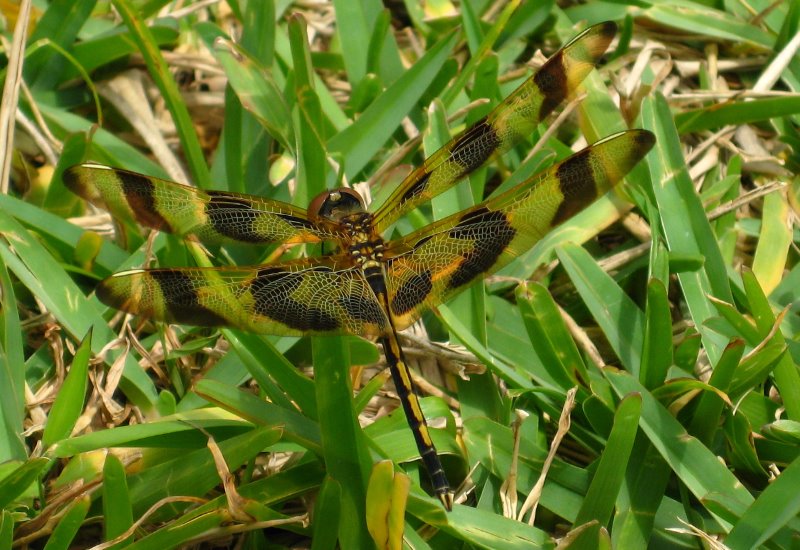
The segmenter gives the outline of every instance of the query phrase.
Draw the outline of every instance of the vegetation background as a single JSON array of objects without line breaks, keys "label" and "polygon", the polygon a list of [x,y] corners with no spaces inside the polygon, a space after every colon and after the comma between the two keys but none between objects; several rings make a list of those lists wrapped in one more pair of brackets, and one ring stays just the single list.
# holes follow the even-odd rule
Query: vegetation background
[{"label": "vegetation background", "polygon": [[[794,548],[800,533],[800,378],[798,230],[799,3],[794,0],[554,1],[281,1],[64,0],[3,2],[0,233],[0,547],[63,548],[108,547],[369,548],[604,548]],[[657,135],[657,145],[617,197],[603,199],[512,266],[425,319],[425,333],[404,343],[420,361],[423,403],[451,481],[465,480],[461,502],[449,515],[421,487],[427,483],[402,415],[375,364],[381,357],[373,344],[352,337],[292,339],[146,323],[105,309],[91,293],[97,281],[115,271],[148,263],[176,266],[208,261],[198,246],[128,228],[113,238],[109,216],[88,208],[62,185],[62,170],[88,159],[199,186],[265,195],[303,205],[320,190],[347,181],[381,200],[405,172],[450,135],[484,114],[580,28],[613,19],[621,29],[601,69],[586,82],[582,100],[524,144],[470,179],[475,190],[522,178],[574,150],[625,127],[645,127]],[[254,263],[281,251],[214,250],[215,263]],[[404,221],[401,232],[428,223],[430,210]],[[473,198],[463,189],[432,207]]]}]

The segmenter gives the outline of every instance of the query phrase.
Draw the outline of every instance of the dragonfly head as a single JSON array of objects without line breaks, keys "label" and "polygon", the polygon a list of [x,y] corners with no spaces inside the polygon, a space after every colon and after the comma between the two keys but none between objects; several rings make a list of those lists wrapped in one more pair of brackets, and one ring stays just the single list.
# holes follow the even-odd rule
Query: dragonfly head
[{"label": "dragonfly head", "polygon": [[365,210],[364,200],[359,193],[354,190],[346,188],[341,188],[331,191],[326,191],[320,194],[311,201],[308,210],[309,216],[318,221],[322,221],[340,223],[354,215],[364,214]]}]

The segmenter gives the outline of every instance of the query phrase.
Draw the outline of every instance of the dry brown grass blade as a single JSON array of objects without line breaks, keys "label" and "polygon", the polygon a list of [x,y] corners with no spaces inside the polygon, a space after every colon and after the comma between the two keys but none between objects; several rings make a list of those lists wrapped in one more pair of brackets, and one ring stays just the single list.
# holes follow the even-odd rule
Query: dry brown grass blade
[{"label": "dry brown grass blade", "polygon": [[4,194],[8,193],[14,140],[15,123],[19,93],[22,83],[22,70],[24,62],[24,54],[29,22],[31,13],[32,0],[22,0],[15,28],[11,46],[5,48],[8,53],[8,63],[6,69],[6,77],[0,102],[0,153],[2,157],[0,161],[0,193]]},{"label": "dry brown grass blade", "polygon": [[550,449],[542,467],[542,471],[537,481],[522,506],[517,516],[518,521],[524,521],[524,515],[530,511],[530,515],[528,519],[528,524],[533,526],[535,519],[538,505],[547,475],[563,438],[568,433],[571,422],[571,412],[575,405],[575,398],[577,391],[577,387],[574,387],[567,391],[564,405],[559,420],[557,431],[551,443]]}]

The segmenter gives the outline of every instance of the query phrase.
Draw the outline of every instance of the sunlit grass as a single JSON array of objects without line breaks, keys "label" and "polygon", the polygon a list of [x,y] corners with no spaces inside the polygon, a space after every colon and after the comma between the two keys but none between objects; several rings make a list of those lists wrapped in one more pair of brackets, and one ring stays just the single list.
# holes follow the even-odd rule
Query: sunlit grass
[{"label": "sunlit grass", "polygon": [[[378,3],[291,4],[284,2],[173,3],[81,0],[34,11],[18,106],[3,103],[0,120],[17,119],[9,193],[0,195],[0,291],[3,297],[0,384],[0,500],[3,506],[0,546],[84,547],[120,537],[146,548],[199,546],[201,540],[290,547],[368,547],[381,537],[421,548],[553,546],[639,548],[648,546],[697,547],[700,536],[717,538],[730,548],[789,547],[796,536],[800,402],[797,244],[799,84],[795,38],[800,12],[794,3],[729,3],[724,11],[700,2],[583,3],[561,8],[540,2],[429,7],[409,1],[386,12]],[[468,478],[466,496],[450,515],[424,491],[428,483],[402,412],[375,365],[381,356],[373,344],[354,337],[297,339],[159,325],[109,311],[92,294],[98,280],[118,270],[149,264],[260,263],[282,252],[212,248],[212,257],[163,233],[151,239],[134,227],[116,228],[103,212],[89,210],[60,180],[65,167],[87,160],[212,188],[262,195],[304,206],[321,189],[379,178],[369,194],[383,198],[430,145],[479,117],[509,92],[542,60],[586,25],[609,19],[621,27],[607,62],[587,81],[580,105],[529,160],[526,156],[552,119],[527,141],[473,177],[473,189],[490,188],[525,175],[621,128],[648,128],[658,145],[617,194],[598,203],[489,281],[425,318],[421,344],[403,341],[420,374],[424,409],[451,483]],[[548,469],[544,466],[568,390],[578,387],[569,431]],[[515,518],[544,470],[546,476],[533,527]],[[430,222],[434,211],[424,210],[397,224],[400,234]],[[403,469],[379,467],[370,486],[354,487],[384,457]],[[317,383],[307,368],[331,362]],[[325,416],[341,410],[352,432]],[[403,515],[405,474],[411,488]]]}]

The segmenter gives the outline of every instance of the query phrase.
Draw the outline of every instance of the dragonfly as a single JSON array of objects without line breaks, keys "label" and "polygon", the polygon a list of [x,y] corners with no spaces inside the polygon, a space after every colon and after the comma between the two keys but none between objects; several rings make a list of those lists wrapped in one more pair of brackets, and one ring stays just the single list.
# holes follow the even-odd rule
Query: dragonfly
[{"label": "dragonfly", "polygon": [[574,91],[598,63],[617,31],[613,21],[590,26],[567,43],[493,110],[435,152],[405,178],[382,205],[371,211],[357,192],[347,187],[324,192],[312,200],[307,209],[262,197],[197,188],[95,163],[75,165],[64,172],[65,185],[78,195],[122,220],[210,244],[328,243],[335,245],[330,253],[250,266],[138,269],[114,274],[101,282],[95,292],[103,303],[129,313],[165,322],[215,327],[232,327],[256,333],[284,335],[322,335],[345,332],[379,341],[434,493],[449,511],[455,499],[433,442],[397,334],[419,320],[424,311],[437,307],[472,283],[500,269],[617,184],[643,158],[656,142],[653,134],[643,129],[627,130],[601,140],[508,190],[394,240],[383,237],[398,219],[465,178],[495,155],[504,153],[535,132],[537,125]]}]

